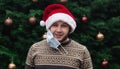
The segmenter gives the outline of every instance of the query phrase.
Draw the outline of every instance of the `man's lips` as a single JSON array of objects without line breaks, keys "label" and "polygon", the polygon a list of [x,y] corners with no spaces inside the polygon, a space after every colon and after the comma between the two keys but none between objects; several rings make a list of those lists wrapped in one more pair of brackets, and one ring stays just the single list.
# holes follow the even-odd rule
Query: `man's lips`
[{"label": "man's lips", "polygon": [[61,38],[63,36],[61,35],[55,35],[56,38]]}]

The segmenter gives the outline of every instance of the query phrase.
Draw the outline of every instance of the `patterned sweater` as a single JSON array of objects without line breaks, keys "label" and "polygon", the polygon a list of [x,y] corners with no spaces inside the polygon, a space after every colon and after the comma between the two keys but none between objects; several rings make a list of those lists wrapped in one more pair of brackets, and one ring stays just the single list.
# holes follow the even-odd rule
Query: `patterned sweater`
[{"label": "patterned sweater", "polygon": [[89,52],[86,47],[78,43],[73,40],[72,40],[68,43],[64,45],[62,45],[63,47],[68,53],[65,53],[62,49],[62,47],[59,47],[59,50],[63,53],[65,54],[61,54],[58,50],[52,48],[47,44],[46,40],[42,40],[42,41],[36,43],[32,45],[28,52],[28,55],[27,56],[25,69],[93,69],[92,64],[91,58]]}]

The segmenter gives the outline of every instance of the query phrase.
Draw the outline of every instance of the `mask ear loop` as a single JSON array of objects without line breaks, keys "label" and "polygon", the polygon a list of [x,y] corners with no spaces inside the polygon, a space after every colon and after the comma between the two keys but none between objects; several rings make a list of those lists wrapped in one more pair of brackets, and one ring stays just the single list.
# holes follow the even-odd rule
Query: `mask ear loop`
[{"label": "mask ear loop", "polygon": [[[60,45],[63,50],[65,53],[65,54],[69,54],[68,53],[62,45]],[[62,53],[59,49],[57,50],[61,53],[59,54],[63,54],[64,55],[64,53]]]},{"label": "mask ear loop", "polygon": [[64,54],[58,49],[57,50],[61,53],[59,54]]}]

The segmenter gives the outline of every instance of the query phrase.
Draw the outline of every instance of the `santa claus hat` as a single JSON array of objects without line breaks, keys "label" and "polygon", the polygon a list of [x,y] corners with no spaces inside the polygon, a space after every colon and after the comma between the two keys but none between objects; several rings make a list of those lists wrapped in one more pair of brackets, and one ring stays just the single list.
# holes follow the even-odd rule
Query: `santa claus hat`
[{"label": "santa claus hat", "polygon": [[69,26],[70,24],[71,29],[71,33],[75,30],[76,26],[76,22],[74,16],[72,14],[64,5],[60,4],[53,4],[49,5],[45,8],[43,16],[43,20],[40,21],[40,25],[43,26],[47,25],[46,26],[47,31],[54,22],[55,24],[55,22],[60,20],[66,22]]}]

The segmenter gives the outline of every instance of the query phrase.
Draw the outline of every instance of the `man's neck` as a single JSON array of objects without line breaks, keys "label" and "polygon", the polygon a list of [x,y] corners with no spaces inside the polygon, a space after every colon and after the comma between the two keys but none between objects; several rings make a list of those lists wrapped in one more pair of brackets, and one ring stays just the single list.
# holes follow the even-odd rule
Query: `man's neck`
[{"label": "man's neck", "polygon": [[69,38],[65,38],[67,39],[60,43],[63,45],[65,45],[69,43],[70,41],[70,39]]}]

